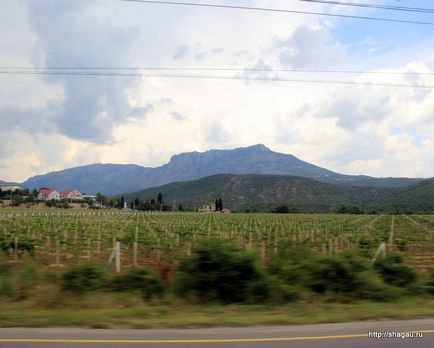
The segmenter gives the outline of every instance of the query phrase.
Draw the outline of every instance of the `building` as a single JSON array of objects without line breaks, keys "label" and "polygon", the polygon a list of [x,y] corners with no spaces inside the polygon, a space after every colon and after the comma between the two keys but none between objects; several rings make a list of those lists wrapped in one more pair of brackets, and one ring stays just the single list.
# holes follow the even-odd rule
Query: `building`
[{"label": "building", "polygon": [[61,193],[61,198],[64,199],[78,200],[82,200],[83,199],[83,195],[77,190],[73,189],[69,189]]},{"label": "building", "polygon": [[207,203],[209,204],[204,204],[200,209],[199,207],[199,212],[214,212],[216,211],[216,207],[215,203]]},{"label": "building", "polygon": [[21,190],[21,187],[16,183],[1,183],[0,186],[1,191],[10,191]]},{"label": "building", "polygon": [[96,195],[91,195],[83,194],[82,197],[83,200],[87,200],[96,201]]},{"label": "building", "polygon": [[53,200],[60,200],[61,196],[59,192],[57,190],[51,189],[41,189],[38,194],[38,200],[44,200],[42,201]]}]

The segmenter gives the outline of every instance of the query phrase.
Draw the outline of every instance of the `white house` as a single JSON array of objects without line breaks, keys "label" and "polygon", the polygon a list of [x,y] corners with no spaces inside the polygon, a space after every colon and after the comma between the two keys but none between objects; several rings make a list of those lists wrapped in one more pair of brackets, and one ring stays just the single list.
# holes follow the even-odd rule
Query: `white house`
[{"label": "white house", "polygon": [[51,200],[60,200],[60,194],[57,190],[51,189],[41,189],[38,195],[38,200],[44,200],[42,201]]},{"label": "white house", "polygon": [[199,212],[212,212],[216,211],[216,207],[215,203],[209,203],[207,204],[203,204],[201,208],[200,207]]},{"label": "white house", "polygon": [[0,185],[0,189],[3,191],[10,191],[21,190],[21,188],[18,184],[14,183],[3,183],[1,184]]},{"label": "white house", "polygon": [[83,195],[77,190],[73,189],[69,189],[61,193],[61,198],[64,199],[81,200],[83,199]]}]

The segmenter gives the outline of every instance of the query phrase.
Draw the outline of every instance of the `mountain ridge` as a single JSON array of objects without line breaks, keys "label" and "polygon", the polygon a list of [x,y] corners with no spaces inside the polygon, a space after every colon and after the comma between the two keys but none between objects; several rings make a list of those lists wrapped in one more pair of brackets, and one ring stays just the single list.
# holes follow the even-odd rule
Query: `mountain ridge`
[{"label": "mountain ridge", "polygon": [[250,146],[226,150],[215,149],[202,152],[195,151],[172,155],[169,162],[159,167],[145,167],[134,164],[93,164],[71,168],[32,177],[22,183],[23,188],[36,189],[43,187],[51,187],[61,190],[67,189],[72,187],[87,193],[95,193],[99,192],[109,195],[132,192],[173,182],[194,180],[217,174],[267,174],[299,176],[330,183],[357,186],[364,186],[393,187],[410,185],[423,179],[401,178],[377,178],[360,175],[352,175],[340,174],[304,161],[292,155],[272,151],[262,143]]}]

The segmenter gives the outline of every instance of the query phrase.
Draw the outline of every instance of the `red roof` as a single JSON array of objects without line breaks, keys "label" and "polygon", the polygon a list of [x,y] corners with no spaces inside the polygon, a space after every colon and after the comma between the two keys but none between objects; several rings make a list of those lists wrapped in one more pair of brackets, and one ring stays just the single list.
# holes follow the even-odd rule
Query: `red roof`
[{"label": "red roof", "polygon": [[40,193],[44,195],[48,195],[54,191],[56,190],[53,189],[44,189],[40,190]]},{"label": "red roof", "polygon": [[68,195],[68,194],[73,192],[77,190],[73,189],[70,189],[68,190],[67,190],[61,193],[61,195]]}]

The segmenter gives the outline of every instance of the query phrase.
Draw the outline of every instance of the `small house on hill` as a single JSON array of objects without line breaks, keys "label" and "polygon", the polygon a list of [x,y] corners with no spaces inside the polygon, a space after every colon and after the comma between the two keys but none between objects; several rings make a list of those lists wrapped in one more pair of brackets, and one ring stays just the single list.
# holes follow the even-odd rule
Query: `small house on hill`
[{"label": "small house on hill", "polygon": [[216,211],[216,207],[215,203],[207,203],[209,204],[204,204],[200,209],[199,207],[199,212],[214,212]]},{"label": "small house on hill", "polygon": [[38,194],[38,200],[46,201],[49,200],[60,200],[60,194],[57,190],[51,189],[41,189]]},{"label": "small house on hill", "polygon": [[83,198],[83,197],[82,193],[77,190],[73,189],[69,189],[61,193],[61,198],[64,199],[78,200],[82,200]]}]

